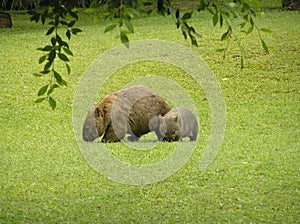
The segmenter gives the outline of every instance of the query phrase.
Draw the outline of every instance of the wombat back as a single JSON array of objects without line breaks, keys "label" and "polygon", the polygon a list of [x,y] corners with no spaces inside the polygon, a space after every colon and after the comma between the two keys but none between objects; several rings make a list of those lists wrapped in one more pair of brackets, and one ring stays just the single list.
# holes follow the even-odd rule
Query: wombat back
[{"label": "wombat back", "polygon": [[103,135],[102,142],[116,142],[122,140],[127,132],[131,135],[128,139],[132,141],[137,141],[139,137],[149,132],[149,122],[154,116],[165,115],[170,109],[166,102],[157,94],[153,91],[142,85],[135,85],[112,93],[104,97],[103,100],[90,109],[83,127],[83,139],[86,141],[91,141]]},{"label": "wombat back", "polygon": [[179,125],[181,128],[181,137],[189,137],[191,141],[193,141],[197,139],[198,131],[199,127],[198,126],[198,122],[196,118],[196,117],[192,111],[188,109],[183,107],[178,107],[177,110],[179,114]]},{"label": "wombat back", "polygon": [[[131,134],[130,140],[138,140],[139,137],[149,132],[149,122],[154,116],[161,115],[165,115],[171,109],[167,104],[158,94],[144,86],[138,85],[125,88],[118,92],[118,96],[113,106],[112,111],[112,117],[111,115],[112,124],[117,135],[121,138],[124,136],[124,130],[120,127],[125,125],[124,123],[126,122],[127,129],[127,133]],[[124,121],[123,124],[119,122],[120,120]]]}]

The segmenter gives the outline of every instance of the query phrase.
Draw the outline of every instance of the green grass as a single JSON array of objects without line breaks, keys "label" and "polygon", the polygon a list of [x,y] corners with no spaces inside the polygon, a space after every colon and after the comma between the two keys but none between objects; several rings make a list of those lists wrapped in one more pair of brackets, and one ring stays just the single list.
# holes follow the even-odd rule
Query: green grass
[{"label": "green grass", "polygon": [[[191,23],[203,34],[198,48],[190,47],[193,51],[197,52],[215,74],[220,84],[226,101],[227,113],[227,125],[224,140],[216,158],[207,170],[199,170],[199,164],[209,137],[210,125],[210,110],[204,94],[176,67],[148,62],[129,65],[110,77],[99,97],[140,77],[145,73],[164,75],[185,87],[194,98],[199,114],[201,129],[201,135],[198,146],[187,164],[175,174],[163,181],[155,184],[143,186],[131,186],[114,182],[94,170],[84,158],[75,141],[72,123],[72,109],[74,93],[83,73],[94,60],[104,52],[120,44],[116,33],[102,34],[106,23],[90,24],[91,16],[83,16],[79,23],[84,32],[73,38],[70,45],[75,57],[71,58],[72,74],[66,77],[68,87],[57,90],[54,96],[58,102],[58,108],[53,112],[47,104],[37,104],[33,102],[39,88],[48,80],[33,77],[32,73],[39,71],[38,59],[41,53],[34,49],[48,43],[48,39],[44,35],[48,28],[29,22],[28,15],[12,12],[13,29],[0,29],[0,75],[1,79],[0,102],[0,223],[264,223],[297,223],[300,219],[300,146],[299,142],[300,96],[300,71],[299,56],[300,16],[299,12],[271,10],[257,20],[260,27],[266,27],[273,30],[272,34],[263,35],[271,50],[269,56],[265,54],[254,34],[243,38],[247,54],[244,70],[240,70],[237,50],[234,46],[225,59],[215,50],[223,45],[218,40],[223,30],[212,27],[208,15],[196,16]],[[190,46],[176,29],[173,18],[152,17],[138,19],[135,23],[135,34],[130,36],[130,40],[155,39],[163,39]],[[174,143],[162,143],[157,149],[146,151],[133,150],[119,143],[109,145],[111,152],[120,159],[135,164],[145,164],[159,160],[171,153]],[[147,144],[147,139],[154,139],[154,135],[145,136],[139,144]]]}]

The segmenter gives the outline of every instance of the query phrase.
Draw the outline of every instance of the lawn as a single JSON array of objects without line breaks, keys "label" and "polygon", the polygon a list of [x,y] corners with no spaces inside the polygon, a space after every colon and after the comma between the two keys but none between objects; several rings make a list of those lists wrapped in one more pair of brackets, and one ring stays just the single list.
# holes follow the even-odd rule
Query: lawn
[{"label": "lawn", "polygon": [[[111,180],[102,173],[97,172],[87,161],[76,140],[73,128],[73,112],[76,89],[90,65],[100,56],[109,50],[120,45],[116,32],[102,34],[108,23],[92,24],[93,17],[82,12],[78,26],[85,31],[72,38],[70,46],[75,56],[71,58],[72,73],[64,76],[69,86],[57,89],[53,95],[57,101],[57,107],[53,112],[47,103],[34,104],[38,89],[47,83],[47,78],[38,78],[31,75],[43,68],[37,63],[41,53],[35,49],[46,45],[49,41],[45,35],[47,28],[29,21],[29,16],[22,12],[12,12],[13,28],[0,30],[0,75],[1,79],[0,100],[0,223],[298,223],[300,219],[300,149],[300,12],[281,11],[273,0],[271,5],[264,4],[264,14],[257,17],[258,26],[272,29],[272,34],[262,34],[270,49],[270,55],[265,54],[255,33],[241,38],[246,50],[245,68],[241,71],[238,50],[233,46],[224,59],[216,50],[224,46],[219,40],[224,30],[213,27],[209,14],[195,15],[191,23],[203,36],[199,41],[199,47],[194,47],[184,40],[174,24],[174,18],[157,16],[139,18],[134,21],[135,34],[129,36],[131,41],[148,39],[165,40],[183,45],[201,57],[216,76],[226,102],[226,128],[223,142],[215,158],[206,170],[200,169],[200,162],[210,137],[211,111],[205,93],[186,72],[175,66],[161,62],[147,61],[129,64],[108,77],[99,94],[98,100],[108,93],[144,77],[157,75],[172,80],[184,88],[192,98],[196,108],[201,129],[197,145],[188,162],[174,174],[159,182],[146,185],[130,185]],[[105,146],[119,160],[138,165],[153,163],[162,160],[171,154],[177,143],[160,143],[152,150],[138,150],[120,142]],[[140,149],[150,147],[155,141],[155,136],[150,134],[143,137],[135,146]],[[178,143],[183,147],[189,147],[191,143],[185,141]],[[85,144],[103,147],[103,144],[98,142]],[[58,68],[65,68],[58,63]]]}]

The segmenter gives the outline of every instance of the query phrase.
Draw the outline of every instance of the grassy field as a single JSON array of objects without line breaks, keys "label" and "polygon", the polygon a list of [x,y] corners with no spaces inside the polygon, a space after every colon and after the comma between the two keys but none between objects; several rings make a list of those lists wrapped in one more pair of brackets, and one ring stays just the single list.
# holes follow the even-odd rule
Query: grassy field
[{"label": "grassy field", "polygon": [[[213,163],[205,170],[199,170],[199,164],[209,138],[210,130],[210,110],[204,94],[182,70],[164,63],[144,62],[129,65],[118,71],[108,79],[99,97],[147,74],[160,75],[176,81],[191,94],[198,110],[198,116],[201,128],[200,138],[196,149],[187,163],[177,172],[166,180],[154,184],[142,186],[132,186],[115,182],[94,170],[85,159],[75,140],[72,121],[72,110],[74,94],[83,74],[91,63],[106,51],[120,44],[115,32],[102,34],[107,22],[92,25],[92,16],[82,15],[79,25],[84,32],[73,38],[70,45],[75,57],[71,58],[72,74],[66,77],[69,86],[57,90],[54,96],[58,102],[57,110],[52,111],[48,104],[35,104],[36,93],[48,80],[36,78],[31,74],[41,69],[38,60],[40,53],[34,49],[48,43],[48,39],[44,35],[47,28],[29,21],[28,15],[12,11],[13,29],[0,29],[0,75],[1,79],[0,102],[0,223],[298,223],[300,219],[300,82],[300,13],[277,10],[273,0],[270,8],[263,15],[257,18],[258,26],[272,29],[272,34],[263,35],[270,48],[270,55],[265,54],[255,34],[242,38],[246,51],[245,69],[240,70],[237,48],[233,47],[225,59],[215,50],[224,46],[218,39],[224,30],[212,27],[210,17],[206,14],[195,16],[192,22],[195,28],[203,35],[198,48],[190,46],[176,29],[173,18],[156,16],[149,18],[141,18],[134,21],[135,34],[130,36],[130,40],[158,39],[171,41],[189,47],[203,59],[214,73],[221,87],[226,102],[227,116],[227,125],[223,143]],[[138,164],[145,164],[158,161],[169,155],[176,143],[160,143],[155,150],[139,150],[129,149],[121,143],[108,145],[112,153],[121,160]],[[155,137],[150,135],[137,145],[148,145],[147,140]]]}]

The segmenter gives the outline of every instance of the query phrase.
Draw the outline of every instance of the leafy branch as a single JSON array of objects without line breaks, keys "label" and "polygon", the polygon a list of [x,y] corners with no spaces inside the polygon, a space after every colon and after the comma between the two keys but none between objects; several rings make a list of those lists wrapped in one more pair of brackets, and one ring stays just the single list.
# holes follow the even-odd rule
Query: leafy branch
[{"label": "leafy branch", "polygon": [[[77,11],[73,8],[67,8],[62,4],[58,1],[53,1],[53,6],[51,6],[47,9],[42,12],[32,11],[28,12],[31,16],[31,21],[37,22],[41,21],[44,26],[46,19],[51,21],[47,24],[51,27],[46,31],[46,36],[51,36],[50,42],[51,43],[43,47],[37,48],[37,50],[41,51],[45,54],[39,58],[39,64],[44,64],[43,70],[38,73],[35,73],[34,76],[39,77],[49,76],[49,80],[48,83],[40,88],[37,94],[38,98],[34,101],[39,104],[45,100],[49,102],[50,107],[54,110],[56,107],[56,100],[52,96],[53,91],[57,88],[63,86],[67,86],[67,82],[63,78],[61,74],[58,71],[55,65],[58,59],[59,60],[65,63],[67,73],[70,74],[71,72],[71,68],[69,64],[69,57],[74,55],[73,54],[68,44],[62,37],[60,33],[62,26],[65,30],[65,36],[69,41],[72,35],[78,35],[76,34],[82,31],[78,28],[74,28],[75,23],[78,19]],[[70,16],[72,21],[68,21]]]},{"label": "leafy branch", "polygon": [[[220,41],[227,41],[226,47],[221,49],[217,49],[218,52],[223,52],[224,58],[229,47],[232,39],[235,41],[240,51],[241,67],[242,69],[244,67],[244,63],[245,51],[239,38],[238,33],[242,32],[248,35],[254,31],[254,28],[258,34],[263,48],[266,53],[269,53],[268,47],[262,37],[261,32],[272,32],[269,30],[264,28],[260,29],[256,24],[254,19],[256,16],[256,12],[250,5],[247,1],[239,0],[235,0],[231,2],[224,1],[218,0],[201,0],[199,4],[196,8],[198,12],[207,11],[212,15],[212,20],[213,26],[219,25],[220,29],[221,28],[226,25],[226,31],[220,36]],[[182,33],[185,39],[190,38],[191,44],[197,46],[197,41],[196,37],[201,37],[201,35],[197,33],[193,27],[188,24],[189,21],[192,17],[193,11],[185,13],[183,16],[180,16],[180,12],[178,8],[175,15],[177,20],[176,24],[177,28],[181,28]],[[245,27],[248,27],[248,30],[244,30]]]},{"label": "leafy branch", "polygon": [[130,34],[134,33],[134,28],[131,20],[136,12],[135,11],[134,9],[129,6],[123,4],[123,1],[121,0],[120,5],[120,6],[111,11],[105,16],[105,20],[115,18],[117,18],[117,23],[113,23],[109,25],[105,28],[104,33],[108,32],[116,28],[117,27],[119,27],[119,34],[121,42],[128,48],[129,48],[129,41],[128,34]]},{"label": "leafy branch", "polygon": [[[39,63],[44,65],[42,72],[33,74],[38,77],[49,77],[48,83],[40,88],[38,92],[38,98],[34,101],[37,103],[47,100],[53,110],[56,106],[56,102],[52,95],[55,89],[67,85],[67,83],[57,69],[56,62],[59,61],[65,63],[67,73],[71,74],[71,68],[69,64],[69,57],[74,55],[65,39],[70,41],[72,35],[77,35],[81,30],[73,27],[78,19],[78,13],[75,8],[77,1],[67,0],[48,1],[48,8],[41,12],[33,11],[29,12],[32,21],[38,22],[41,21],[44,25],[47,19],[51,21],[47,23],[50,27],[45,35],[50,36],[50,44],[37,49],[45,53],[39,59]],[[184,39],[190,39],[192,45],[198,46],[197,38],[201,37],[194,27],[190,25],[190,21],[194,13],[206,11],[211,14],[213,26],[226,27],[226,31],[221,35],[220,40],[226,42],[225,48],[217,49],[217,51],[222,53],[224,58],[233,40],[237,45],[240,51],[241,69],[244,65],[245,51],[240,39],[239,33],[244,33],[248,35],[254,31],[256,31],[265,52],[269,53],[268,47],[261,34],[263,32],[269,33],[271,31],[267,29],[258,27],[255,21],[256,13],[248,0],[199,0],[198,6],[193,10],[183,13],[178,9],[175,11],[176,27],[181,30]],[[140,12],[151,13],[154,9],[163,16],[171,14],[171,4],[170,0],[150,0],[142,3],[138,0],[93,0],[86,12],[97,13],[95,17],[98,20],[103,19],[113,21],[104,29],[104,33],[114,31],[117,27],[121,42],[129,49],[129,40],[128,35],[134,33],[134,27],[131,20]],[[65,35],[61,34],[63,28],[65,31]],[[150,10],[142,10],[151,7]]]}]

